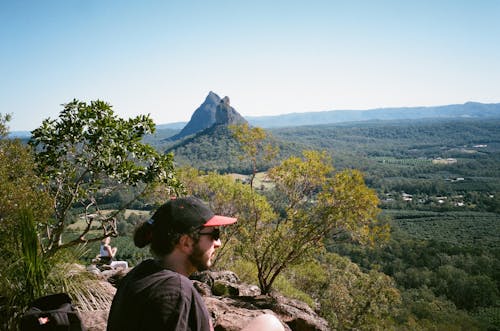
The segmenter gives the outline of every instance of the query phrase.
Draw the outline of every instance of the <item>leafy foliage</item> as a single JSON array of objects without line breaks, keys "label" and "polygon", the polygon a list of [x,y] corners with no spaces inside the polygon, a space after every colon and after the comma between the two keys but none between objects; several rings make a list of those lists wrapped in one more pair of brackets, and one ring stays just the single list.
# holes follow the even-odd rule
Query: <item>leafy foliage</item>
[{"label": "leafy foliage", "polygon": [[27,309],[33,300],[42,296],[63,292],[68,293],[81,310],[109,309],[109,304],[112,299],[101,283],[83,268],[78,268],[76,264],[72,264],[71,261],[76,262],[81,253],[77,250],[57,253],[50,256],[42,252],[34,217],[30,210],[23,210],[18,214],[19,232],[13,233],[14,250],[10,250],[7,257],[2,246],[1,257],[7,263],[0,273],[0,287],[2,295],[0,299],[0,327],[4,330],[18,330],[18,320]]},{"label": "leafy foliage", "polygon": [[363,330],[389,329],[396,325],[391,317],[395,315],[401,301],[400,294],[391,278],[380,272],[373,270],[364,273],[358,266],[347,259],[331,253],[325,255],[321,264],[321,268],[326,275],[321,286],[316,285],[315,296],[319,298],[323,314],[327,317],[333,329],[346,330],[358,329]]},{"label": "leafy foliage", "polygon": [[396,318],[400,329],[405,330],[458,330],[462,331],[477,330],[489,330],[487,326],[477,322],[477,321],[465,312],[456,308],[451,302],[441,297],[435,296],[433,292],[425,287],[420,289],[413,289],[402,292],[402,305]]},{"label": "leafy foliage", "polygon": [[275,184],[279,199],[271,200],[271,205],[280,207],[278,217],[269,219],[257,218],[252,219],[253,226],[251,234],[246,240],[248,245],[261,241],[259,246],[254,244],[252,255],[259,271],[259,283],[264,292],[268,292],[277,276],[288,266],[295,264],[317,253],[325,237],[347,234],[353,239],[362,242],[373,242],[374,229],[381,229],[376,225],[377,207],[378,200],[374,192],[365,187],[360,172],[346,170],[332,175],[331,162],[326,154],[312,151],[305,151],[303,158],[292,157],[269,171],[269,177]]},{"label": "leafy foliage", "polygon": [[[398,317],[406,321],[413,320],[420,325],[425,325],[425,328],[441,326],[450,329],[482,329],[473,318],[478,311],[488,311],[497,309],[499,297],[498,284],[500,283],[499,272],[500,261],[498,248],[489,247],[489,243],[479,240],[472,245],[468,237],[476,236],[475,232],[468,233],[464,231],[461,237],[462,243],[445,240],[439,235],[440,229],[435,229],[435,237],[425,240],[409,234],[399,228],[395,219],[393,226],[393,233],[387,246],[368,250],[349,244],[328,247],[334,251],[348,256],[365,270],[378,270],[393,278],[402,294],[407,309],[403,309],[398,313]],[[488,314],[483,314],[481,323],[497,323],[494,318],[488,321]],[[424,226],[426,219],[422,213],[418,213],[421,217],[420,224]]]},{"label": "leafy foliage", "polygon": [[267,135],[263,129],[256,127],[250,128],[248,124],[242,124],[240,125],[234,125],[229,127],[233,135],[239,143],[242,149],[243,153],[239,158],[242,160],[247,159],[250,161],[252,174],[250,181],[250,185],[252,186],[258,169],[259,161],[262,160],[269,163],[278,153],[278,149],[266,139]]},{"label": "leafy foliage", "polygon": [[[81,310],[107,309],[112,298],[104,291],[100,282],[84,269],[79,268],[74,263],[86,252],[81,248],[69,249],[46,254],[43,249],[39,224],[47,223],[52,213],[51,198],[46,190],[41,190],[42,182],[36,173],[32,149],[18,140],[0,139],[0,263],[3,267],[0,271],[0,330],[18,330],[17,320],[35,298],[45,295],[61,292],[67,292]],[[1,127],[7,128],[5,117],[0,120]]]},{"label": "leafy foliage", "polygon": [[3,115],[5,114],[0,113],[0,139],[4,138],[7,135],[8,131],[9,128],[8,128],[7,124],[10,120],[12,115],[8,114]]},{"label": "leafy foliage", "polygon": [[[115,215],[134,201],[139,196],[134,196],[111,215],[103,215],[99,213],[99,200],[126,185],[136,185],[142,187],[144,191],[154,184],[163,183],[173,190],[180,188],[174,173],[172,154],[159,154],[152,147],[141,142],[142,135],[154,132],[154,124],[149,117],[142,115],[126,121],[115,116],[110,105],[102,101],[93,101],[89,104],[76,100],[64,105],[58,120],[45,120],[40,127],[33,131],[30,143],[35,149],[37,172],[46,182],[45,188],[53,198],[54,220],[45,222],[44,251],[52,253],[59,249],[92,240],[99,240],[104,237],[117,235]],[[85,217],[88,227],[77,237],[63,243],[62,236],[66,226],[71,219],[71,210],[79,205],[85,208]],[[94,238],[85,238],[95,220],[101,223],[102,235]]]},{"label": "leafy foliage", "polygon": [[[16,239],[12,247],[7,247],[2,244],[2,262],[6,263],[0,274],[0,285],[2,296],[2,303],[0,307],[2,318],[0,325],[8,329],[16,330],[16,320],[19,315],[22,314],[31,301],[42,295],[45,291],[48,267],[40,253],[39,248],[36,227],[33,220],[33,216],[29,210],[20,210],[17,219],[20,224],[16,224],[19,230],[13,233],[11,238]],[[10,230],[6,227],[12,227],[12,223],[8,225],[4,224],[2,230]]]},{"label": "leafy foliage", "polygon": [[264,293],[269,293],[278,276],[289,267],[311,258],[322,248],[321,243],[326,236],[347,233],[354,239],[364,242],[374,242],[374,236],[385,232],[376,224],[377,206],[378,200],[374,192],[365,187],[361,175],[354,171],[342,171],[333,176],[328,156],[324,153],[305,151],[303,158],[291,158],[269,171],[269,178],[275,183],[276,199],[269,200],[255,192],[251,186],[236,182],[229,177],[211,173],[201,178],[195,171],[183,171],[181,177],[189,193],[195,194],[211,202],[214,211],[230,215],[237,215],[239,219],[237,227],[229,227],[229,231],[234,231],[235,243],[235,251],[245,259],[251,260],[256,264],[259,284]]}]

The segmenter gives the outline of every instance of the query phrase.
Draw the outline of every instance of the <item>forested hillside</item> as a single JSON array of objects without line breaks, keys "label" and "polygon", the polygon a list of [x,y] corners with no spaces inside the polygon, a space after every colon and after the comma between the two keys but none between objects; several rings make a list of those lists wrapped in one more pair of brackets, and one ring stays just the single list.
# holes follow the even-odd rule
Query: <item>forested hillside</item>
[{"label": "forested hillside", "polygon": [[[236,173],[249,174],[251,170],[250,160],[241,157],[242,150],[228,127],[224,125],[216,125],[204,130],[177,143],[157,142],[157,148],[161,148],[165,147],[164,153],[173,153],[175,157],[175,161],[178,166],[195,166],[197,169],[207,171],[217,171],[223,173]],[[293,154],[300,153],[300,149],[293,144],[287,143],[279,140],[268,138],[267,142],[277,147],[278,153],[277,159],[282,159]],[[267,170],[275,162],[270,162],[260,161],[257,165],[258,170],[263,171]]]}]

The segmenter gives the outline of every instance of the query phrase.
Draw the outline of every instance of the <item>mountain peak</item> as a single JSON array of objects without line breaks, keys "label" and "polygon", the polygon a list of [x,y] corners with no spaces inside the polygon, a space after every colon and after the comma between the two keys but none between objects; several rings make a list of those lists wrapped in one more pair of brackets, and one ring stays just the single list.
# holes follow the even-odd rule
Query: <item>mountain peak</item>
[{"label": "mountain peak", "polygon": [[205,99],[204,103],[212,103],[212,102],[216,103],[220,102],[221,98],[218,95],[212,91],[211,90]]},{"label": "mountain peak", "polygon": [[187,136],[198,132],[207,128],[211,126],[215,123],[215,115],[217,106],[221,100],[219,96],[215,92],[210,91],[204,101],[194,112],[190,120],[186,126],[182,129],[180,133],[169,138],[171,140],[178,140],[183,138]]},{"label": "mountain peak", "polygon": [[217,94],[212,91],[210,91],[202,104],[196,109],[187,125],[176,135],[172,136],[169,140],[178,140],[190,135],[197,133],[205,129],[209,128],[215,124],[226,124],[224,125],[245,123],[247,122],[235,109],[230,106],[230,99],[226,95],[222,100]]}]

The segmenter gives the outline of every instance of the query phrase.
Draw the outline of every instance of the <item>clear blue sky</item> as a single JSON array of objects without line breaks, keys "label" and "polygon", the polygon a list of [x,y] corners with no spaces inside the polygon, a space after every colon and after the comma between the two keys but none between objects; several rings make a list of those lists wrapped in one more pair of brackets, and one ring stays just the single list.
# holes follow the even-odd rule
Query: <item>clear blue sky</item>
[{"label": "clear blue sky", "polygon": [[87,101],[99,99],[109,102],[120,117],[126,118],[149,113],[157,124],[188,120],[210,91],[230,97],[232,106],[244,116],[269,115],[297,112],[388,107],[440,105],[473,101],[488,103],[500,102],[500,0],[421,0],[417,1],[355,0],[303,0],[201,1],[49,0],[0,0],[0,112],[13,114],[11,131],[35,129],[46,118],[57,118],[63,104],[75,98]]}]

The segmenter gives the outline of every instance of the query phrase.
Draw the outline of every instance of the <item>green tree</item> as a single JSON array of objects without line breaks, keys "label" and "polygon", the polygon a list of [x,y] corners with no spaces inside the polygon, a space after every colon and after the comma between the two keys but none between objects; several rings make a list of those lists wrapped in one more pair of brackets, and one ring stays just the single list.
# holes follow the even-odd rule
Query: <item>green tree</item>
[{"label": "green tree", "polygon": [[[278,276],[286,269],[311,258],[323,249],[323,242],[326,237],[335,238],[348,235],[353,240],[365,243],[373,243],[377,238],[388,236],[388,227],[377,223],[378,199],[374,191],[367,188],[359,171],[347,170],[335,173],[331,165],[332,161],[326,152],[304,151],[302,157],[290,157],[277,166],[269,170],[267,175],[274,185],[272,199],[268,199],[252,190],[258,160],[274,155],[274,149],[265,143],[266,135],[265,130],[243,126],[232,127],[233,134],[243,148],[244,156],[251,160],[253,165],[253,173],[248,194],[229,195],[222,197],[218,194],[219,200],[226,199],[226,205],[236,206],[239,210],[234,211],[240,219],[237,237],[240,249],[236,250],[246,259],[255,262],[259,284],[263,293],[269,293]],[[211,202],[217,191],[208,185],[210,193],[205,193]]]},{"label": "green tree", "polygon": [[442,297],[437,297],[431,290],[426,287],[402,291],[402,303],[397,318],[400,330],[461,330],[465,331],[474,330],[484,330],[487,328],[482,328],[477,321],[462,310],[457,309],[455,305],[451,302]]},{"label": "green tree", "polygon": [[[75,261],[80,254],[68,249],[65,255],[57,254],[49,256],[42,253],[38,226],[50,217],[51,211],[50,198],[47,192],[39,190],[42,182],[35,172],[33,154],[31,148],[17,139],[10,139],[0,138],[0,266],[0,330],[18,330],[17,320],[32,301],[39,296],[63,291],[69,293],[75,302],[91,302],[95,304],[108,304],[112,298],[103,298],[102,287],[99,283],[89,279],[90,274],[86,272],[81,273],[74,269],[69,272],[70,261]],[[7,135],[7,122],[9,118],[0,116],[0,127],[5,129],[2,133],[2,138]],[[86,297],[82,300],[78,300],[79,297]]]},{"label": "green tree", "polygon": [[7,125],[11,118],[11,115],[9,114],[5,114],[0,113],[0,139],[4,138],[7,134],[9,129]]},{"label": "green tree", "polygon": [[[36,214],[41,219],[48,216],[49,206],[48,196],[36,190],[41,183],[33,170],[33,156],[30,149],[18,139],[7,139],[9,115],[4,116],[0,114],[0,263],[1,267],[0,272],[0,330],[16,330],[16,317],[36,295],[40,294],[43,285],[41,281],[44,275],[43,266],[37,258],[36,249],[36,227],[32,215]],[[35,255],[32,249],[35,245]]]},{"label": "green tree", "polygon": [[264,293],[268,293],[277,277],[284,269],[314,256],[323,246],[325,238],[337,238],[348,235],[351,239],[364,243],[373,243],[379,237],[387,234],[387,227],[377,225],[378,199],[374,191],[366,188],[360,171],[346,170],[334,174],[330,157],[325,153],[314,151],[304,151],[302,158],[292,157],[284,161],[276,167],[269,170],[268,175],[274,184],[279,198],[270,202],[276,212],[269,218],[254,217],[250,222],[249,236],[243,239],[244,244],[250,246],[249,250],[258,270],[259,284]]},{"label": "green tree", "polygon": [[[185,172],[182,178],[189,193],[197,195],[210,202],[214,211],[236,216],[240,219],[236,226],[230,227],[229,231],[234,231],[234,252],[242,257],[255,263],[259,285],[263,293],[269,293],[278,276],[286,269],[312,258],[323,249],[323,242],[326,237],[336,237],[349,234],[351,239],[366,243],[372,243],[376,237],[386,233],[387,227],[377,225],[376,217],[379,211],[377,207],[378,200],[374,192],[366,187],[359,172],[350,170],[332,174],[331,159],[324,153],[305,151],[303,158],[293,157],[267,172],[275,187],[275,199],[269,199],[253,190],[250,186],[238,183],[229,177],[212,173],[205,176],[196,176],[194,171]],[[186,172],[190,174],[185,181]]]},{"label": "green tree", "polygon": [[479,307],[493,306],[498,300],[498,288],[494,281],[487,276],[483,275],[470,275],[463,270],[449,265],[445,265],[438,268],[435,277],[434,286],[437,294],[444,295],[455,304],[458,308],[463,309],[472,310]]},{"label": "green tree", "polygon": [[246,124],[233,125],[229,127],[234,136],[241,146],[244,154],[240,156],[240,160],[248,159],[250,161],[252,172],[250,182],[251,189],[253,186],[254,181],[258,168],[259,160],[270,161],[277,155],[277,150],[267,139],[267,134],[262,128],[256,127],[251,127],[245,123]]},{"label": "green tree", "polygon": [[[17,248],[15,242],[11,239],[22,230],[19,220],[20,215],[26,211],[30,211],[40,221],[49,217],[50,203],[49,196],[44,192],[40,192],[39,188],[41,183],[34,170],[34,159],[30,148],[17,139],[10,139],[2,138],[0,141],[0,240],[1,252],[0,257],[1,265],[8,265],[8,260]],[[0,119],[0,127],[6,128],[6,118]],[[7,135],[7,131],[5,131],[3,136]]]},{"label": "green tree", "polygon": [[[141,115],[126,121],[117,117],[109,104],[99,100],[88,103],[75,100],[64,105],[58,120],[46,119],[39,128],[33,130],[29,144],[34,147],[37,172],[45,181],[44,189],[53,197],[53,220],[48,220],[44,223],[43,242],[43,251],[51,254],[60,249],[85,242],[101,240],[104,236],[117,236],[116,215],[152,186],[159,183],[166,184],[168,189],[174,191],[180,187],[175,175],[172,154],[159,154],[154,148],[141,142],[143,135],[155,132],[155,126],[149,116]],[[122,204],[114,213],[107,215],[101,213],[99,207],[99,199],[131,184],[142,188],[131,200]],[[64,240],[63,235],[66,225],[72,216],[70,211],[77,206],[83,207],[85,212],[84,217],[87,225],[80,235]],[[100,236],[85,238],[95,221],[99,224],[102,231]]]},{"label": "green tree", "polygon": [[230,175],[223,175],[213,172],[203,173],[193,168],[180,168],[178,174],[180,179],[186,187],[186,194],[195,195],[204,200],[209,202],[211,208],[216,214],[232,216],[237,216],[239,220],[236,224],[221,228],[224,232],[224,240],[222,240],[222,246],[218,249],[216,258],[214,260],[214,265],[219,266],[222,264],[228,268],[232,268],[232,260],[237,256],[243,255],[243,251],[248,249],[241,243],[241,237],[248,237],[248,230],[247,221],[255,217],[255,212],[259,213],[258,217],[265,218],[275,217],[274,213],[264,196],[256,195],[250,186],[236,181]]},{"label": "green tree", "polygon": [[374,270],[364,272],[354,263],[345,258],[333,253],[327,253],[322,257],[321,266],[323,271],[327,276],[321,287],[316,286],[313,294],[321,304],[321,312],[328,320],[331,328],[338,330],[383,330],[392,329],[395,323],[393,318],[401,302],[400,294],[391,278],[383,273]]}]

